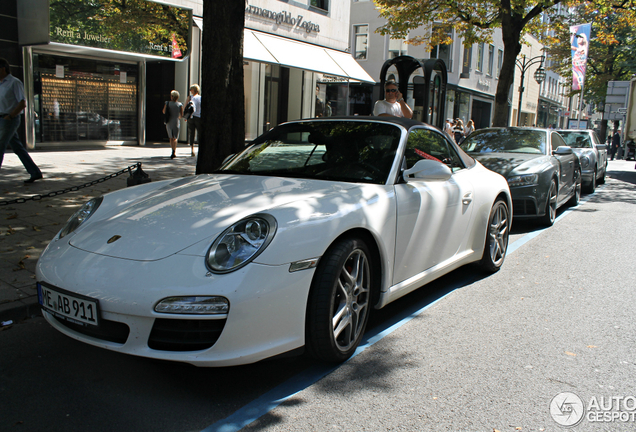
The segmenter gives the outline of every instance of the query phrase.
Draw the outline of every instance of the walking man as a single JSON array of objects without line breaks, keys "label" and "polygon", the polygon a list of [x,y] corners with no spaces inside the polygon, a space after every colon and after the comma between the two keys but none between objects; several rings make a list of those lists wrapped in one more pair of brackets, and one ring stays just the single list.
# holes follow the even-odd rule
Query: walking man
[{"label": "walking man", "polygon": [[[612,138],[611,153],[611,160],[614,160],[615,156],[619,149],[621,144],[621,139],[618,130],[615,130]],[[619,152],[618,158],[620,159],[620,154]]]},{"label": "walking man", "polygon": [[25,183],[32,183],[37,180],[42,179],[42,174],[40,170],[31,158],[23,144],[20,140],[17,132],[21,122],[21,115],[26,105],[24,94],[24,87],[22,82],[11,74],[10,65],[6,59],[0,57],[0,166],[1,166],[7,146],[10,145],[14,152],[19,158],[30,175],[29,179],[25,180]]}]

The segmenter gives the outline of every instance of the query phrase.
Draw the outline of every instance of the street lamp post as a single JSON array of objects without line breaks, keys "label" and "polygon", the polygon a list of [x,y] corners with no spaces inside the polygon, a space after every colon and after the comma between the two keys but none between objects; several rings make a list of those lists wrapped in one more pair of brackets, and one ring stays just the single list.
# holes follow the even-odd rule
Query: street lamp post
[{"label": "street lamp post", "polygon": [[522,100],[524,89],[524,79],[526,71],[533,65],[540,62],[541,64],[534,74],[534,77],[537,83],[540,84],[545,80],[546,74],[545,70],[543,67],[543,63],[545,59],[545,55],[537,56],[528,60],[524,53],[521,60],[518,57],[515,61],[516,65],[521,71],[521,81],[519,87],[519,97],[517,117],[517,126],[520,126],[521,110],[522,104]]}]

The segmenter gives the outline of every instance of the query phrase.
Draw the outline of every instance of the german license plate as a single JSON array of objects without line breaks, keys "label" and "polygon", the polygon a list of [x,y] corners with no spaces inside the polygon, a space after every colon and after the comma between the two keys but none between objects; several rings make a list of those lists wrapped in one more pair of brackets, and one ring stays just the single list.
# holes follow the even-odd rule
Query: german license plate
[{"label": "german license plate", "polygon": [[77,324],[90,325],[96,326],[99,324],[98,317],[98,302],[97,300],[75,294],[66,293],[61,290],[37,283],[38,299],[41,306],[49,312],[58,317]]}]

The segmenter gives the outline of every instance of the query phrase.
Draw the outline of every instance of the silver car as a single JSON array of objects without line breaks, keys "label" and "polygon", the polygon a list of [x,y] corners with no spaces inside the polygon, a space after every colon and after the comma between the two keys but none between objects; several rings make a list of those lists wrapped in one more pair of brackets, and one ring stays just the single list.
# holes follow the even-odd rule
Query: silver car
[{"label": "silver car", "polygon": [[594,193],[597,184],[604,184],[608,162],[606,145],[600,141],[596,133],[592,130],[560,130],[558,131],[565,141],[574,151],[579,157],[582,173],[583,191],[587,193]]}]

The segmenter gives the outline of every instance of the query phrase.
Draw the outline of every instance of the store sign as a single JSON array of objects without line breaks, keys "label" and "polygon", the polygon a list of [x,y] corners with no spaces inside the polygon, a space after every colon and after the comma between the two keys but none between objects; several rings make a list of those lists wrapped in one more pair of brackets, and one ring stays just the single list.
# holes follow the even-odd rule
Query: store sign
[{"label": "store sign", "polygon": [[53,42],[158,56],[179,60],[186,58],[190,52],[192,10],[144,0],[93,0],[89,3],[79,0],[60,2],[50,2],[49,38]]},{"label": "store sign", "polygon": [[320,77],[319,82],[324,83],[347,83],[349,78],[343,77],[324,74],[323,74],[321,78]]},{"label": "store sign", "polygon": [[303,15],[298,15],[294,17],[290,12],[286,11],[279,12],[265,9],[257,6],[247,5],[245,12],[246,18],[251,17],[260,18],[265,20],[274,22],[280,26],[287,26],[293,29],[303,29],[307,33],[315,32],[316,33],[320,32],[319,25],[305,20]]},{"label": "store sign", "polygon": [[490,88],[490,82],[484,79],[480,78],[479,78],[477,83],[479,87],[480,86],[485,88],[488,89]]}]

